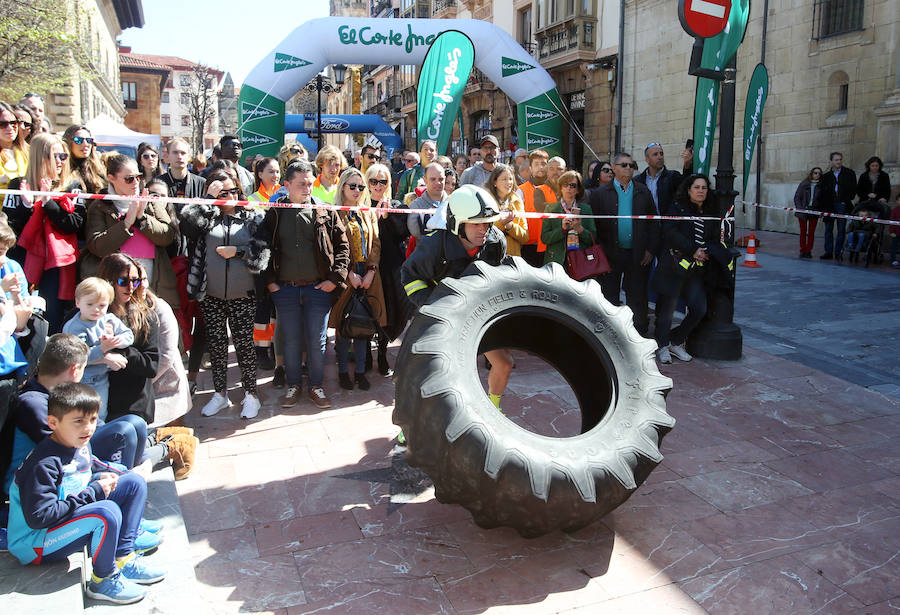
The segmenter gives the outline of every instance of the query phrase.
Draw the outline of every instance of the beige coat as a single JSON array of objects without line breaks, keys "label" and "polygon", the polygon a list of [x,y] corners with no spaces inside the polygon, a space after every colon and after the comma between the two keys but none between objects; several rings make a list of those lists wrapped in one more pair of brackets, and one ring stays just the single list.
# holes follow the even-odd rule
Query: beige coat
[{"label": "beige coat", "polygon": [[[365,233],[366,241],[367,266],[378,266],[380,262],[381,248],[376,215],[372,211],[359,212]],[[380,325],[384,327],[387,323],[387,317],[381,280],[380,271],[376,270],[373,281],[367,292],[368,301]],[[332,309],[329,318],[328,326],[334,328],[339,326],[343,310],[352,293],[353,289],[348,282],[347,286]],[[346,230],[349,212],[339,210],[338,215]],[[348,237],[348,243],[352,240]],[[353,269],[352,263],[349,269]]]}]

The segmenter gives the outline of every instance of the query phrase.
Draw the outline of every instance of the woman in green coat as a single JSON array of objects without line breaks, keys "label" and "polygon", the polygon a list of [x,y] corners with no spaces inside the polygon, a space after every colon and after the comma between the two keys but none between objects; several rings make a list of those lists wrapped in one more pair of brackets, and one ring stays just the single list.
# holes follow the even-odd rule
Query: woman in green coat
[{"label": "woman in green coat", "polygon": [[[544,265],[553,262],[564,264],[567,247],[567,240],[570,229],[578,234],[579,248],[586,248],[594,245],[595,231],[595,221],[590,218],[550,218],[543,221],[541,239],[547,246],[544,256]],[[562,174],[559,179],[560,201],[546,205],[545,213],[559,213],[591,215],[592,211],[589,205],[584,201],[585,191],[581,174],[570,170]]]}]

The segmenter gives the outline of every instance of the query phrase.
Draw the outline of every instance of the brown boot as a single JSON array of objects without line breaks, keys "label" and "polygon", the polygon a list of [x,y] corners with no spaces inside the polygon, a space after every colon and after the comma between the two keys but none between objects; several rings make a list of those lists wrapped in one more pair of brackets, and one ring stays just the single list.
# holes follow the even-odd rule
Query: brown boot
[{"label": "brown boot", "polygon": [[180,426],[168,426],[157,428],[155,434],[157,442],[170,435],[183,434],[190,436],[194,436],[194,432],[193,428]]},{"label": "brown boot", "polygon": [[184,434],[174,434],[172,439],[166,442],[168,449],[168,457],[172,462],[175,478],[175,480],[181,480],[188,477],[194,466],[196,453],[199,442],[198,438]]}]

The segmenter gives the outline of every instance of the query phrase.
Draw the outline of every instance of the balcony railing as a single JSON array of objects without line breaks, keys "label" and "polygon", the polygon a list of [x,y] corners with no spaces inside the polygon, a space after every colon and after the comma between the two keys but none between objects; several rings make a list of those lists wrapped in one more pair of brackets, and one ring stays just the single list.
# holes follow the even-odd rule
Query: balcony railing
[{"label": "balcony railing", "polygon": [[446,10],[458,8],[458,4],[457,0],[433,0],[432,5],[432,16],[436,16]]}]

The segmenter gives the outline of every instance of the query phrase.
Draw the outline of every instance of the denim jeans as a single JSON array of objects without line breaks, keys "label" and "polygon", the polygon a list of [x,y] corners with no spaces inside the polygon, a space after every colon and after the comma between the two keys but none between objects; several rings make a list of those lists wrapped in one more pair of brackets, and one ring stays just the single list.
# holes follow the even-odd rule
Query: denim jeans
[{"label": "denim jeans", "polygon": [[685,316],[680,325],[670,330],[671,325],[679,296],[660,295],[656,303],[656,319],[655,338],[660,348],[667,346],[670,342],[674,345],[679,345],[684,343],[691,332],[701,321],[705,315],[707,310],[706,291],[701,276],[696,274],[688,274],[683,284],[680,295],[684,298],[687,305]]},{"label": "denim jeans", "polygon": [[890,257],[890,261],[893,262],[897,260],[898,249],[900,249],[900,234],[891,237],[890,243],[890,251],[889,255]]},{"label": "denim jeans", "polygon": [[867,246],[869,235],[866,231],[851,231],[847,237],[847,249],[852,252],[857,251],[861,251]]},{"label": "denim jeans", "polygon": [[[845,239],[845,232],[847,221],[842,218],[838,219],[831,217],[824,217],[824,248],[825,254],[833,254],[839,257],[842,253]],[[845,214],[849,211],[847,205],[843,203],[835,203],[834,209],[834,213],[841,214]],[[834,230],[835,222],[837,225],[837,238],[834,237]]]},{"label": "denim jeans", "polygon": [[315,288],[312,284],[303,286],[283,286],[272,295],[278,319],[283,329],[285,370],[286,383],[290,386],[299,386],[301,377],[301,351],[306,350],[310,389],[321,386],[324,375],[324,362],[327,334],[327,319],[332,306],[332,294]]},{"label": "denim jeans", "polygon": [[366,355],[367,347],[369,343],[369,339],[349,339],[336,335],[335,338],[335,351],[337,356],[338,370],[341,373],[348,373],[348,369],[349,349],[352,342],[355,364],[355,373],[360,374],[364,373],[365,369]]},{"label": "denim jeans", "polygon": [[97,428],[91,439],[92,452],[100,459],[122,464],[130,469],[142,462],[144,457],[144,450],[147,440],[147,426],[145,421],[138,416],[129,414],[120,417]]},{"label": "denim jeans", "polygon": [[84,374],[80,382],[89,386],[95,390],[100,397],[99,418],[105,422],[108,413],[109,381],[108,372],[108,368],[104,368],[103,372],[91,374]]}]

